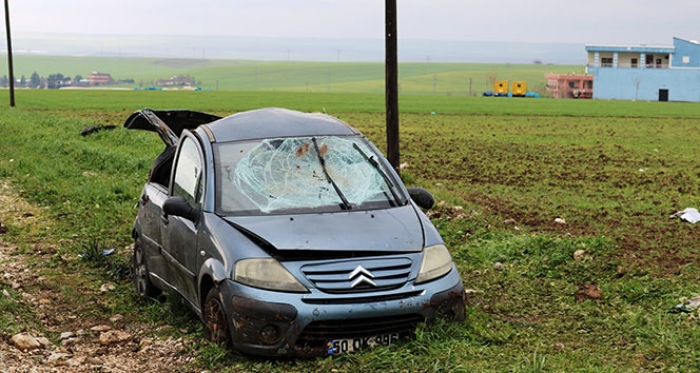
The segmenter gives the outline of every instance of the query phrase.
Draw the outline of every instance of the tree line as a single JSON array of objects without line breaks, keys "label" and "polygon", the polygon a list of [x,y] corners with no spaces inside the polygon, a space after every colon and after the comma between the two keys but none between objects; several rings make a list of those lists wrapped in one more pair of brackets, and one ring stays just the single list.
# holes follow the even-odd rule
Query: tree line
[{"label": "tree line", "polygon": [[[57,89],[62,87],[71,86],[86,87],[91,85],[89,80],[84,78],[79,74],[71,78],[60,73],[52,74],[47,77],[40,76],[37,72],[33,72],[28,79],[23,75],[15,81],[15,86],[18,88],[43,89]],[[9,79],[7,75],[0,76],[0,87],[6,88],[9,87]],[[115,84],[133,84],[135,83],[133,79],[123,79],[112,82]]]}]

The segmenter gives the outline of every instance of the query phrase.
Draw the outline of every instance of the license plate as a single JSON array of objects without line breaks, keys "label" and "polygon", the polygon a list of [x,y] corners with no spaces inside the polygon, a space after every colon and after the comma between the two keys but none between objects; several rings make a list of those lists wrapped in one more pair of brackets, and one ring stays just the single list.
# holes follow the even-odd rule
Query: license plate
[{"label": "license plate", "polygon": [[330,355],[351,352],[370,347],[383,346],[391,345],[399,340],[399,333],[389,333],[387,334],[383,334],[367,337],[361,337],[346,339],[341,339],[329,340],[327,344],[328,354]]}]

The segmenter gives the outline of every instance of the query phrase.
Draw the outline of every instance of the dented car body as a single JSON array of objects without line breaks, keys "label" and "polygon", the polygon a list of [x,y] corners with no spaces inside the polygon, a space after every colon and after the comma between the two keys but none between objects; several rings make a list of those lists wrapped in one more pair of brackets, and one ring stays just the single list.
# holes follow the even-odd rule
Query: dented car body
[{"label": "dented car body", "polygon": [[271,108],[238,113],[225,118],[187,110],[161,111],[141,110],[128,117],[124,127],[158,132],[167,147],[156,160],[141,195],[134,230],[135,287],[142,297],[155,296],[163,290],[179,293],[202,319],[211,340],[228,343],[244,353],[271,356],[319,356],[347,352],[370,346],[388,345],[411,334],[420,322],[430,322],[440,317],[450,320],[464,320],[464,288],[458,272],[437,230],[416,203],[428,208],[433,198],[423,189],[407,190],[377,148],[351,126],[332,116]]}]

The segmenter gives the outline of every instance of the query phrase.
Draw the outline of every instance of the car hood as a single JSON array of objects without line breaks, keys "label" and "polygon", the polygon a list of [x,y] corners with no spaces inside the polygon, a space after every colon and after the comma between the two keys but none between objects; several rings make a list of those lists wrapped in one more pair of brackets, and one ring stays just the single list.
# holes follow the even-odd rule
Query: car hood
[{"label": "car hood", "polygon": [[384,210],[356,211],[316,214],[275,215],[257,216],[229,216],[224,219],[240,230],[268,243],[278,250],[285,251],[301,250],[346,251],[358,251],[415,252],[422,250],[424,246],[424,230],[420,219],[411,203],[404,206]]}]

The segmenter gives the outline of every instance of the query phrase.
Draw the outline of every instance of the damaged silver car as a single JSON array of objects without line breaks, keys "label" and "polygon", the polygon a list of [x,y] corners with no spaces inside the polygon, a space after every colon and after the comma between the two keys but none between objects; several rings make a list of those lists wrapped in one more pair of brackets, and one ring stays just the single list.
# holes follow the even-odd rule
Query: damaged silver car
[{"label": "damaged silver car", "polygon": [[433,197],[422,188],[407,189],[376,147],[354,128],[339,119],[323,114],[310,114],[275,108],[270,108],[238,113],[224,118],[200,112],[182,110],[156,111],[145,109],[130,115],[124,127],[158,132],[167,147],[155,161],[140,197],[133,233],[135,285],[139,296],[153,297],[164,291],[180,294],[204,322],[210,340],[223,342],[244,353],[271,356],[321,356],[349,352],[372,346],[389,345],[412,335],[418,324],[438,319],[463,320],[465,315],[464,288],[458,272],[438,232],[419,207],[431,208]]}]

